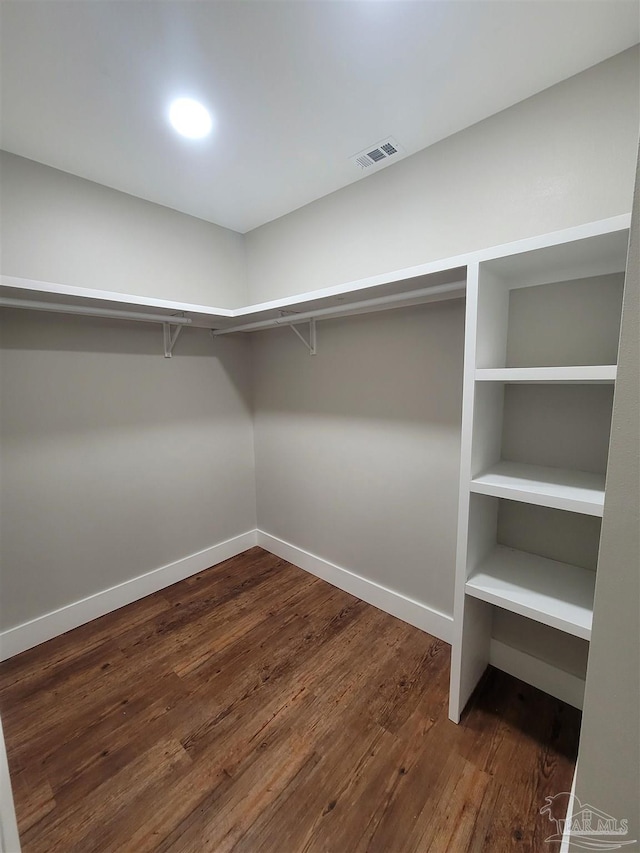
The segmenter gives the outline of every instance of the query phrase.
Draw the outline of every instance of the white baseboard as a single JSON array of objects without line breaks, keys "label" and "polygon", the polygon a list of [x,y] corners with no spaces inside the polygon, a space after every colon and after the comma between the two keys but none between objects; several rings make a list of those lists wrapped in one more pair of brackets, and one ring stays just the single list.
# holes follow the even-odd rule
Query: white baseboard
[{"label": "white baseboard", "polygon": [[0,633],[0,660],[4,660],[90,621],[169,586],[179,581],[241,553],[257,544],[257,530],[251,530],[238,536],[114,586]]},{"label": "white baseboard", "polygon": [[380,609],[446,642],[451,644],[453,621],[452,617],[404,595],[354,573],[258,529],[257,534],[257,544],[275,555]]},{"label": "white baseboard", "polygon": [[490,646],[489,663],[501,670],[579,709],[583,708],[585,681],[576,676],[535,657],[492,638]]},{"label": "white baseboard", "polygon": [[[0,633],[0,660],[4,660],[210,567],[239,554],[256,545],[378,608],[448,643],[452,643],[453,623],[452,617],[400,593],[334,564],[261,530],[252,530],[233,538],[63,607]],[[491,639],[489,662],[494,666],[581,710],[583,704],[584,680],[497,640]]]}]

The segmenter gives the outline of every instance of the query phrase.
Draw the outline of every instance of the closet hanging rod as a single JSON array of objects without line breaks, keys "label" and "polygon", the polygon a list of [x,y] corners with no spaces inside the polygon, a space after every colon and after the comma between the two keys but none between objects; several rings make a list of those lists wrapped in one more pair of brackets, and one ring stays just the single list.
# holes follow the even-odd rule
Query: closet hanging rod
[{"label": "closet hanging rod", "polygon": [[73,314],[113,319],[120,319],[161,324],[169,324],[173,326],[184,326],[193,323],[190,318],[168,315],[157,315],[126,311],[116,311],[109,309],[76,305],[71,305],[15,299],[0,297],[0,307],[26,309],[59,313]]},{"label": "closet hanging rod", "polygon": [[276,318],[225,328],[212,330],[213,336],[218,336],[238,332],[245,332],[285,325],[290,325],[306,322],[313,319],[329,318],[333,316],[341,316],[356,312],[365,313],[370,309],[395,305],[402,307],[401,303],[407,305],[422,301],[428,301],[428,297],[451,293],[458,296],[463,296],[466,288],[466,281],[459,281],[408,292],[388,295],[346,304],[339,304],[325,308],[317,309],[299,313],[288,313]]}]

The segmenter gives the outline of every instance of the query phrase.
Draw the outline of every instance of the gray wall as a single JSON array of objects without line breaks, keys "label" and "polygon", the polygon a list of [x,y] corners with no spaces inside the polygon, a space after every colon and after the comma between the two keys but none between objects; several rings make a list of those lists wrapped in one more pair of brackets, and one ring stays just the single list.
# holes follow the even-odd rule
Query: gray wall
[{"label": "gray wall", "polygon": [[447,613],[452,612],[461,419],[464,301],[459,299],[420,307],[325,322],[318,326],[318,354],[312,358],[288,328],[253,334],[256,473],[259,528],[332,562]]},{"label": "gray wall", "polygon": [[639,100],[638,48],[633,48],[357,183],[321,199],[246,235],[250,301],[258,301],[328,286],[623,213],[630,211],[638,134]]},{"label": "gray wall", "polygon": [[615,364],[617,360],[624,281],[624,273],[616,273],[607,275],[510,290],[506,360],[506,366],[514,367],[567,365]]},{"label": "gray wall", "polygon": [[614,403],[607,487],[596,587],[593,629],[587,676],[583,722],[575,793],[582,802],[587,802],[619,819],[629,820],[629,838],[640,841],[640,460],[640,168],[637,173],[632,232],[624,299],[624,309]]},{"label": "gray wall", "polygon": [[[289,330],[271,331],[254,335],[255,429],[258,523],[264,531],[447,613],[452,613],[462,374],[463,313],[460,301],[318,325],[320,354],[310,359]],[[246,235],[250,297],[258,301],[323,286],[630,211],[638,128],[638,51],[634,48],[391,167]]]},{"label": "gray wall", "polygon": [[[1,468],[2,533],[0,549],[2,594],[1,629],[5,629],[202,550],[255,527],[255,492],[250,385],[250,348],[247,339],[234,339],[221,351],[205,331],[186,329],[180,337],[171,360],[163,359],[160,327],[5,310],[0,326],[2,351]],[[243,237],[228,230],[4,152],[0,160],[2,200],[2,274],[66,284],[226,307],[246,303]]]},{"label": "gray wall", "polygon": [[205,330],[185,330],[170,361],[162,356],[161,330],[155,326],[4,310],[0,323],[2,403],[0,419],[2,529],[0,539],[1,588],[0,631],[256,528],[252,413],[250,410],[250,347],[245,339],[227,339],[224,348],[216,346]]},{"label": "gray wall", "polygon": [[222,307],[236,307],[247,302],[243,237],[235,232],[5,152],[0,152],[0,227],[2,235],[1,273],[8,275],[63,284]]}]

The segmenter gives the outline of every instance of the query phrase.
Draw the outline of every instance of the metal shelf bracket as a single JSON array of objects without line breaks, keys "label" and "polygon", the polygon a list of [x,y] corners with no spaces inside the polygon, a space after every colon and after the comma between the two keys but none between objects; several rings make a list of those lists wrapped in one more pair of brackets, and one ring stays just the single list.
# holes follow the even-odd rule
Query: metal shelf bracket
[{"label": "metal shelf bracket", "polygon": [[307,340],[301,332],[293,324],[289,324],[289,327],[304,345],[308,350],[310,355],[317,355],[316,322],[315,317],[309,320],[309,339]]},{"label": "metal shelf bracket", "polygon": [[[162,323],[163,330],[164,358],[171,358],[174,347],[184,325],[175,325],[170,322]],[[172,332],[172,326],[174,327]]]}]

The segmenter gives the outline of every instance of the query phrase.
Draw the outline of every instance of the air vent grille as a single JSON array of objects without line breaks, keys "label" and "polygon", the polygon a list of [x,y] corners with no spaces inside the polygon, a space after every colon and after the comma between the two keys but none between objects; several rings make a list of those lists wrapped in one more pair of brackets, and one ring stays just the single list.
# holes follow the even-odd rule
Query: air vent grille
[{"label": "air vent grille", "polygon": [[367,156],[375,162],[379,162],[380,160],[384,159],[386,155],[379,147],[367,153]]},{"label": "air vent grille", "polygon": [[350,158],[352,162],[362,170],[368,169],[386,163],[391,158],[395,157],[396,159],[404,153],[404,149],[393,138],[389,138],[367,148]]}]

